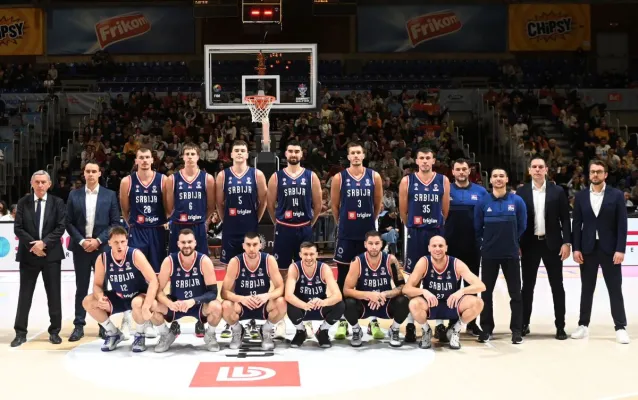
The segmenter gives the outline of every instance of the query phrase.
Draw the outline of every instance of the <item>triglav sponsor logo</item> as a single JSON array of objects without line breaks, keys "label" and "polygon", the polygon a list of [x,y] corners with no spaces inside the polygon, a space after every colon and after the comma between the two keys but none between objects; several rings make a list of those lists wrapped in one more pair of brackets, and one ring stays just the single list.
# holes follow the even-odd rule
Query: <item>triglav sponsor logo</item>
[{"label": "triglav sponsor logo", "polygon": [[430,13],[413,18],[407,21],[406,27],[411,44],[414,47],[424,42],[451,34],[460,31],[463,26],[463,24],[453,10],[445,10],[431,13]]},{"label": "triglav sponsor logo", "polygon": [[95,25],[96,37],[102,50],[115,43],[126,40],[145,34],[151,30],[151,23],[141,12],[134,12],[127,14],[121,15],[105,19],[99,22]]}]

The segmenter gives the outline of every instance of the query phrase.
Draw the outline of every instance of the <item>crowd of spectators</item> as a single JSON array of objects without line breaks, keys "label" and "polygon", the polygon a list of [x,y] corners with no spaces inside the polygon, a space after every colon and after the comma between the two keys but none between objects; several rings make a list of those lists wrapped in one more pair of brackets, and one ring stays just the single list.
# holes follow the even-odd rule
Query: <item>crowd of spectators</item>
[{"label": "crowd of spectators", "polygon": [[60,78],[55,64],[50,64],[47,68],[43,66],[36,67],[32,64],[28,63],[18,64],[6,64],[2,63],[0,66],[0,91],[27,92],[45,92],[53,90],[54,86],[59,85]]}]

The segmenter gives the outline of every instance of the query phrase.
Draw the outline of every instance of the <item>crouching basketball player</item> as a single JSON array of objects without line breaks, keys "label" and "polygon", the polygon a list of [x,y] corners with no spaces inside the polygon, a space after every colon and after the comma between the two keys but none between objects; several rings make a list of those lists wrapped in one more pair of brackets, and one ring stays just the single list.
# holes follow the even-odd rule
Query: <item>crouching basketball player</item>
[{"label": "crouching basketball player", "polygon": [[238,349],[241,345],[244,332],[244,327],[238,322],[248,320],[266,320],[261,332],[262,336],[261,349],[266,350],[274,350],[274,324],[283,319],[286,313],[286,304],[283,297],[284,283],[278,268],[277,262],[273,256],[261,252],[261,242],[257,233],[250,232],[245,235],[243,245],[244,253],[231,259],[228,265],[222,287],[222,296],[224,300],[222,304],[223,318],[231,327],[232,337],[230,345],[230,349]]},{"label": "crouching basketball player", "polygon": [[[427,349],[431,348],[432,332],[427,320],[458,320],[448,334],[449,345],[450,349],[460,349],[460,331],[480,314],[483,308],[483,301],[477,297],[467,295],[475,295],[485,290],[485,285],[476,275],[472,273],[467,265],[459,259],[446,255],[447,247],[445,239],[440,236],[435,236],[430,239],[429,246],[430,255],[423,256],[417,263],[404,289],[404,293],[411,298],[409,305],[410,311],[416,320],[422,327],[424,332],[418,346]],[[457,290],[460,286],[460,279],[465,280],[469,285]]]},{"label": "crouching basketball player", "polygon": [[404,285],[403,271],[395,257],[381,251],[383,242],[379,233],[375,231],[371,231],[365,234],[365,244],[366,252],[356,257],[350,265],[349,271],[344,284],[345,308],[345,317],[349,324],[353,326],[351,346],[358,347],[362,345],[362,330],[357,320],[362,319],[373,318],[370,323],[371,333],[375,339],[381,339],[385,337],[375,318],[393,319],[390,331],[390,347],[402,347],[398,328],[407,317],[409,312],[409,299],[402,294],[402,289]]},{"label": "crouching basketball player", "polygon": [[[138,250],[128,246],[128,233],[122,226],[112,227],[109,233],[109,242],[110,250],[105,252],[96,260],[93,293],[83,299],[83,308],[106,330],[106,338],[101,351],[113,351],[124,338],[123,334],[110,320],[111,315],[128,311],[132,311],[133,320],[137,323],[137,331],[132,347],[132,352],[141,352],[146,350],[144,332],[146,324],[152,317],[151,310],[158,288],[158,283],[154,270],[142,252]],[[104,291],[105,276],[111,286],[112,290]]]},{"label": "crouching basketball player", "polygon": [[291,347],[295,348],[301,346],[308,336],[303,321],[324,321],[315,335],[321,348],[330,348],[331,344],[328,332],[329,328],[336,323],[343,314],[345,308],[339,288],[331,268],[326,264],[317,260],[318,255],[316,245],[311,242],[303,242],[300,247],[300,254],[301,260],[290,265],[288,272],[285,288],[288,317],[296,328],[296,333],[291,343]]},{"label": "crouching basketball player", "polygon": [[[157,300],[152,307],[153,315],[152,323],[157,327],[160,337],[154,351],[159,353],[166,352],[177,337],[176,327],[169,329],[163,321],[172,322],[185,317],[195,317],[200,324],[208,322],[209,326],[204,336],[207,351],[219,351],[220,347],[215,338],[215,329],[221,319],[221,304],[216,300],[218,292],[217,282],[212,261],[208,256],[195,250],[197,245],[194,232],[190,229],[182,229],[179,234],[178,241],[179,252],[171,253],[162,263],[159,275],[159,289]],[[170,296],[165,295],[165,288],[170,282]]]}]

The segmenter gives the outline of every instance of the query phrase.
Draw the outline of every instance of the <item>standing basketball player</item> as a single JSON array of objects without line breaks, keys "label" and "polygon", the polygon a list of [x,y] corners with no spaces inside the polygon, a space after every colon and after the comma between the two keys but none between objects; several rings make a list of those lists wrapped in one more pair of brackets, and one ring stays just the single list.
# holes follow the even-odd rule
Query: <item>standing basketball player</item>
[{"label": "standing basketball player", "polygon": [[[160,333],[160,338],[154,352],[166,352],[177,337],[177,332],[168,328],[163,321],[171,322],[186,317],[195,317],[200,323],[208,322],[209,326],[204,337],[207,351],[219,351],[220,347],[216,340],[215,329],[221,319],[221,303],[216,301],[218,290],[216,277],[212,261],[207,255],[195,251],[196,243],[193,231],[189,229],[184,229],[180,232],[178,244],[180,251],[176,253],[172,253],[163,261],[159,275],[159,289],[156,302],[153,307],[153,323]],[[164,290],[170,282],[170,296],[165,295]]]},{"label": "standing basketball player", "polygon": [[[220,260],[225,265],[233,258],[243,252],[243,246],[244,237],[247,232],[258,232],[258,225],[266,209],[266,203],[267,187],[265,177],[262,171],[248,166],[248,144],[242,140],[237,140],[232,144],[231,155],[233,166],[222,171],[216,176],[216,196],[218,213],[224,222],[222,226],[222,248]],[[222,338],[230,337],[231,333],[228,324],[222,333]]]},{"label": "standing basketball player", "polygon": [[[404,293],[412,298],[409,305],[414,318],[422,327],[423,333],[419,346],[426,349],[431,348],[432,331],[426,320],[445,319],[457,321],[449,332],[449,348],[454,349],[461,349],[460,333],[464,326],[475,320],[483,308],[483,301],[475,296],[467,296],[477,294],[485,290],[485,286],[461,259],[446,255],[447,247],[445,239],[440,236],[434,236],[428,244],[430,254],[423,257],[418,261],[404,288]],[[469,284],[462,288],[458,287],[462,278]]]},{"label": "standing basketball player", "polygon": [[[420,258],[428,254],[427,244],[432,236],[443,235],[444,222],[448,215],[450,200],[450,183],[447,177],[434,172],[432,168],[435,160],[433,151],[428,148],[422,148],[417,151],[416,163],[419,169],[416,173],[405,176],[400,183],[399,196],[400,217],[407,228],[407,243],[406,260],[404,268],[406,274],[410,274]],[[410,314],[406,328],[405,342],[416,342],[416,332],[412,317]]]},{"label": "standing basketball player", "polygon": [[274,350],[273,332],[275,323],[283,319],[286,313],[286,303],[283,297],[284,289],[284,282],[282,278],[275,258],[261,251],[261,242],[258,233],[249,232],[245,236],[243,247],[244,253],[231,259],[228,265],[222,287],[222,296],[224,300],[222,304],[224,320],[231,325],[232,337],[230,348],[237,349],[241,346],[244,330],[239,322],[252,319],[267,320],[262,327],[262,350]]},{"label": "standing basketball player", "polygon": [[[182,229],[189,228],[195,233],[196,251],[208,255],[207,226],[209,220],[215,210],[215,182],[213,177],[200,169],[197,164],[200,151],[199,147],[193,144],[186,144],[183,148],[183,158],[186,166],[180,171],[170,176],[166,181],[165,200],[166,210],[171,222],[170,228],[169,253],[178,253],[178,241],[179,233]],[[204,337],[204,326],[199,321],[196,325],[196,337]]]},{"label": "standing basketball player", "polygon": [[[164,203],[165,176],[152,170],[152,157],[151,150],[147,148],[140,148],[136,154],[135,164],[138,170],[121,181],[119,196],[123,219],[127,223],[129,230],[129,245],[140,250],[145,255],[156,273],[159,273],[162,261],[166,256],[165,225],[167,221]],[[147,337],[155,337],[154,331],[150,328],[147,332]],[[128,313],[124,313],[124,319],[128,319]]]},{"label": "standing basketball player", "polygon": [[[273,254],[280,268],[282,277],[285,283],[287,275],[287,268],[292,262],[300,259],[299,252],[301,242],[312,241],[313,237],[312,227],[318,218],[321,211],[322,199],[320,180],[315,173],[300,166],[303,153],[300,143],[295,140],[288,142],[285,154],[288,163],[287,167],[274,173],[268,182],[268,196],[267,207],[271,218],[275,225],[275,232],[273,250]],[[277,337],[285,336],[285,323],[283,319],[277,329]]]},{"label": "standing basketball player", "polygon": [[[105,252],[96,260],[93,287],[93,292],[83,300],[83,305],[88,314],[92,316],[106,331],[106,339],[102,347],[102,351],[112,351],[124,338],[123,334],[110,320],[111,315],[127,311],[133,311],[133,318],[137,324],[137,331],[132,347],[133,352],[141,352],[146,350],[144,331],[146,322],[152,318],[151,310],[158,288],[157,278],[152,267],[141,251],[128,246],[128,234],[124,228],[118,226],[110,229],[109,236],[109,242],[110,250]],[[105,276],[112,289],[105,290]]]},{"label": "standing basketball player", "polygon": [[296,333],[291,343],[291,347],[300,347],[308,337],[303,322],[305,321],[324,321],[315,335],[321,348],[327,348],[332,347],[328,333],[329,328],[343,315],[345,308],[340,290],[329,265],[317,260],[317,249],[315,244],[311,242],[305,242],[301,244],[300,254],[301,260],[294,263],[290,266],[285,287],[285,298],[289,317],[296,328]]},{"label": "standing basketball player", "polygon": [[[351,167],[333,176],[331,188],[331,204],[333,216],[338,227],[338,237],[334,259],[337,264],[338,270],[337,280],[339,288],[343,292],[343,287],[350,264],[356,256],[365,252],[364,239],[367,232],[375,230],[375,224],[381,208],[383,195],[382,179],[377,172],[362,166],[365,155],[364,147],[357,142],[349,142],[348,147],[348,158]],[[335,334],[335,339],[346,339],[348,323],[342,318]]]},{"label": "standing basketball player", "polygon": [[349,324],[353,326],[351,346],[358,347],[362,345],[363,332],[358,322],[359,319],[373,318],[369,325],[372,336],[376,339],[383,339],[385,335],[380,328],[376,318],[393,319],[390,329],[390,347],[401,347],[402,343],[400,339],[399,330],[400,325],[407,317],[409,313],[408,305],[410,300],[401,293],[404,283],[403,272],[397,260],[394,256],[381,251],[383,242],[379,233],[375,231],[369,231],[365,237],[365,244],[366,252],[356,257],[351,264],[344,286],[345,304],[345,316]]}]

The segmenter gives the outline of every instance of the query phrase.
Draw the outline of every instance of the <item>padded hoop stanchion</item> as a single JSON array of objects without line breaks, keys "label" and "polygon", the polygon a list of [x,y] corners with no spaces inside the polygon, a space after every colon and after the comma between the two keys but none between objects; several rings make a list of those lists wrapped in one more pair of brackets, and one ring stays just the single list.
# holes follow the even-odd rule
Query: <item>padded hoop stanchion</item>
[{"label": "padded hoop stanchion", "polygon": [[262,150],[268,152],[270,151],[269,120],[268,116],[272,105],[276,99],[274,96],[257,95],[255,96],[248,96],[244,98],[251,112],[253,122],[262,124],[262,141],[263,143]]}]

